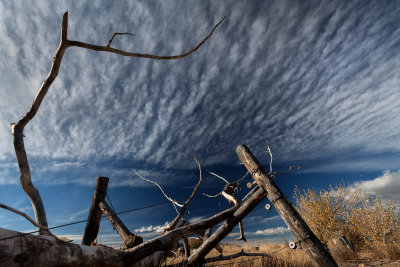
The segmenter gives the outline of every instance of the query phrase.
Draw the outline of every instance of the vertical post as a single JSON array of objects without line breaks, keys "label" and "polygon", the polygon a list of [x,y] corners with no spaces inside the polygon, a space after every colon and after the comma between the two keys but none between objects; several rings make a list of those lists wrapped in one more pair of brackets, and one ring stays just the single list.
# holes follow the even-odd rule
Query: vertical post
[{"label": "vertical post", "polygon": [[332,266],[337,267],[338,265],[328,251],[322,244],[288,200],[258,161],[251,152],[245,145],[239,145],[236,150],[239,157],[249,172],[253,177],[257,184],[267,192],[267,196],[294,235],[296,239],[301,241],[302,247],[316,266]]},{"label": "vertical post", "polygon": [[99,230],[101,217],[102,213],[99,205],[100,201],[104,201],[107,191],[108,184],[109,178],[105,177],[96,177],[96,185],[88,217],[88,221],[86,223],[84,234],[82,240],[82,244],[90,246],[97,236]]}]

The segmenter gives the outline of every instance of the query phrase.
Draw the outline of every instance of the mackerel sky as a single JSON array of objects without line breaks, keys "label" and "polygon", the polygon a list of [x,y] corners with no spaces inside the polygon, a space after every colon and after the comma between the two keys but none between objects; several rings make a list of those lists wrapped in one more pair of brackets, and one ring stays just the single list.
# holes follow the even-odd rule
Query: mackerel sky
[{"label": "mackerel sky", "polygon": [[[114,32],[131,32],[137,36],[117,36],[111,46],[127,51],[165,55],[181,54],[197,45],[220,19],[227,17],[214,34],[197,52],[184,59],[171,61],[131,58],[79,48],[69,48],[64,57],[59,75],[45,98],[37,115],[25,129],[25,145],[31,165],[33,181],[42,194],[50,226],[86,218],[97,176],[110,176],[109,195],[117,211],[166,201],[158,189],[134,175],[132,169],[161,184],[173,198],[184,200],[198,180],[198,170],[192,156],[197,156],[204,170],[215,172],[232,181],[240,177],[246,172],[234,151],[239,144],[246,144],[266,167],[268,163],[267,146],[272,148],[276,169],[283,170],[292,165],[300,165],[301,169],[289,175],[277,177],[277,183],[290,198],[296,185],[302,188],[323,188],[343,182],[380,195],[386,199],[399,199],[400,177],[400,1],[215,1],[10,1],[0,0],[0,202],[22,210],[33,216],[29,200],[20,188],[17,165],[13,149],[10,125],[25,114],[48,72],[58,45],[62,14],[69,10],[69,39],[105,46]],[[172,207],[164,206],[121,217],[130,229],[150,238],[176,215]],[[220,180],[204,172],[204,183],[188,215],[194,221],[211,215],[228,206],[223,199],[208,199],[201,195],[218,193],[225,184]],[[287,232],[284,225],[271,210],[272,225],[266,222],[267,212],[263,208],[264,202],[245,221],[251,240],[272,240],[276,229]],[[0,211],[1,227],[22,231],[35,230],[28,223],[6,211]],[[79,239],[85,226],[81,224],[58,232]],[[115,234],[105,222],[102,233],[105,242],[116,244]],[[244,195],[249,190],[244,186],[240,194]]]}]

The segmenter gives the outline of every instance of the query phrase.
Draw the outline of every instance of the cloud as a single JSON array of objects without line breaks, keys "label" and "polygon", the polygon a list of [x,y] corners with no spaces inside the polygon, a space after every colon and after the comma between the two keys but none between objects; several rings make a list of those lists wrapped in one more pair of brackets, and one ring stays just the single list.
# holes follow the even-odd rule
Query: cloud
[{"label": "cloud", "polygon": [[[228,1],[221,4],[185,1],[154,3],[128,2],[110,6],[103,1],[51,3],[45,0],[22,4],[13,1],[1,3],[0,31],[5,33],[0,38],[0,61],[8,63],[0,66],[2,89],[0,93],[0,160],[15,160],[9,124],[26,112],[50,67],[53,54],[57,46],[62,12],[69,10],[69,38],[104,45],[114,31],[133,31],[137,37],[120,36],[113,43],[114,47],[146,53],[169,54],[180,53],[195,46],[221,17],[229,16],[210,40],[194,54],[182,60],[165,62],[128,58],[75,48],[69,49],[65,55],[59,74],[34,120],[25,129],[25,144],[29,158],[40,162],[32,171],[44,168],[48,171],[36,176],[38,182],[47,183],[53,180],[40,178],[56,176],[60,183],[88,184],[87,179],[93,171],[74,173],[75,165],[57,166],[57,162],[91,162],[101,166],[104,162],[122,160],[134,167],[140,163],[150,170],[170,172],[196,168],[192,163],[193,153],[205,164],[231,164],[236,158],[234,148],[244,142],[258,155],[263,155],[267,144],[272,147],[276,161],[318,160],[321,156],[333,158],[346,152],[357,158],[356,148],[361,148],[364,153],[400,152],[399,91],[400,79],[396,70],[400,69],[400,29],[393,26],[399,24],[399,6],[374,2],[365,3],[361,6],[352,3],[326,2],[319,5],[308,4],[296,5],[283,1],[235,5]],[[137,182],[125,177],[127,172],[118,173],[118,169],[108,165],[103,170],[121,178],[119,185],[139,186]],[[77,176],[60,178],[54,173],[69,169]],[[0,183],[16,182],[4,177],[12,175],[0,172]],[[347,168],[358,169],[360,165],[355,164]],[[335,167],[321,166],[325,170]],[[179,10],[172,7],[179,3]]]},{"label": "cloud", "polygon": [[258,230],[254,233],[257,235],[272,235],[283,234],[291,231],[287,228],[281,227],[277,227],[275,228],[270,228],[263,230]]},{"label": "cloud", "polygon": [[378,196],[386,200],[394,200],[399,201],[400,199],[398,193],[400,189],[400,170],[394,171],[386,170],[382,175],[374,179],[361,181],[354,183],[353,186],[359,187],[362,191],[369,192]]},{"label": "cloud", "polygon": [[164,229],[168,226],[169,226],[170,222],[166,221],[163,225],[157,225],[155,226],[151,225],[147,226],[143,226],[134,230],[134,232],[139,233],[151,232],[155,233],[159,233],[163,232]]}]

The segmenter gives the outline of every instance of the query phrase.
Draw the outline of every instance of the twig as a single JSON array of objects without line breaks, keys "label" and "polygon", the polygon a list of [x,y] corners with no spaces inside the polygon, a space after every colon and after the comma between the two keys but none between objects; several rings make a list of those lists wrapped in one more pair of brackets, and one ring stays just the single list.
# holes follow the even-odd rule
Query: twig
[{"label": "twig", "polygon": [[289,174],[291,172],[293,168],[296,168],[298,171],[300,168],[300,166],[290,166],[289,170],[285,172],[275,172],[271,174],[276,175],[282,175]]},{"label": "twig", "polygon": [[224,178],[223,177],[216,174],[212,172],[208,171],[207,172],[219,178],[225,182],[227,184],[229,184],[229,182]]},{"label": "twig", "polygon": [[232,183],[237,184],[238,184],[246,178],[249,173],[248,170],[245,175],[239,179]]},{"label": "twig", "polygon": [[167,195],[159,184],[154,181],[151,180],[146,178],[139,174],[136,170],[132,169],[132,170],[136,175],[142,179],[155,185],[159,188],[167,200],[171,202],[175,208],[178,214],[179,214],[178,210],[177,210],[176,206],[181,207],[183,207],[183,205],[178,203],[177,201],[171,198]]},{"label": "twig", "polygon": [[24,217],[25,218],[36,227],[43,231],[45,231],[49,233],[52,236],[58,239],[60,239],[53,234],[45,227],[44,227],[37,223],[25,213],[15,209],[11,207],[4,204],[0,203],[0,208],[2,208],[10,211]]},{"label": "twig", "polygon": [[135,36],[137,35],[128,32],[120,33],[117,32],[113,34],[107,45],[107,47],[111,47],[110,46],[113,40],[116,35],[128,35]]},{"label": "twig", "polygon": [[214,198],[222,194],[222,192],[217,193],[219,194],[213,195],[209,195],[205,193],[202,194],[207,197]]},{"label": "twig", "polygon": [[269,172],[270,176],[273,172],[273,156],[270,148],[268,145],[267,150],[267,152],[270,156],[270,174]]},{"label": "twig", "polygon": [[196,162],[198,166],[199,172],[199,180],[191,195],[186,201],[183,205],[180,211],[176,217],[173,221],[168,228],[168,230],[174,229],[179,221],[181,220],[189,204],[194,197],[202,181],[202,173],[201,166],[199,162],[195,156],[194,159]]}]

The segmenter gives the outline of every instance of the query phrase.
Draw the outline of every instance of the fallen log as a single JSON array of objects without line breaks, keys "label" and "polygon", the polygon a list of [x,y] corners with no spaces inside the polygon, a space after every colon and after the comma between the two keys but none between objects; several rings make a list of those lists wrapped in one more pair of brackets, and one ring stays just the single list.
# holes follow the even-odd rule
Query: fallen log
[{"label": "fallen log", "polygon": [[48,236],[41,236],[26,234],[14,231],[8,229],[0,228],[0,266],[44,266],[48,267],[55,266],[151,266],[157,266],[164,253],[171,250],[176,244],[180,238],[187,236],[212,227],[231,217],[238,207],[235,206],[200,222],[178,228],[130,249],[124,250],[115,249],[103,246],[88,246],[64,242],[56,238]]}]

